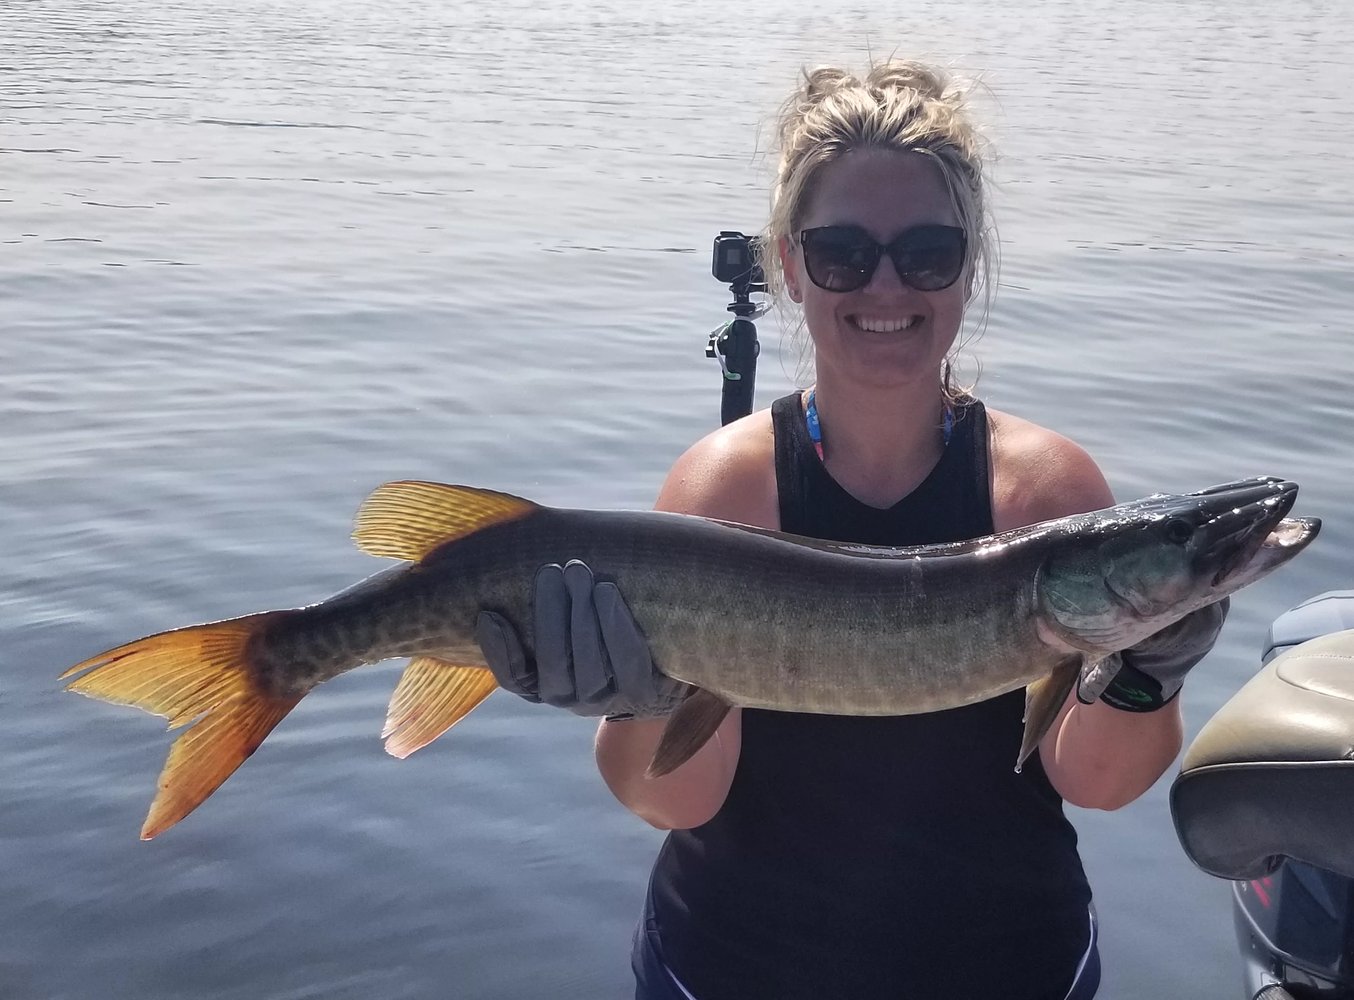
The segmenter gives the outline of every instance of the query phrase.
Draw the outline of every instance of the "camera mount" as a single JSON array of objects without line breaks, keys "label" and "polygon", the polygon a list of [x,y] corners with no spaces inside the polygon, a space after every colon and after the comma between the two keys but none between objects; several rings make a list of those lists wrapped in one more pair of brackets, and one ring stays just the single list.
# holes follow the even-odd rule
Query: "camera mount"
[{"label": "camera mount", "polygon": [[726,308],[735,318],[712,333],[707,344],[706,356],[719,361],[722,375],[721,423],[727,424],[751,412],[755,387],[756,362],[760,349],[754,321],[765,309],[749,299],[752,294],[767,292],[767,286],[761,262],[762,241],[734,231],[722,231],[714,240],[712,273],[715,278],[729,285],[734,299]]}]

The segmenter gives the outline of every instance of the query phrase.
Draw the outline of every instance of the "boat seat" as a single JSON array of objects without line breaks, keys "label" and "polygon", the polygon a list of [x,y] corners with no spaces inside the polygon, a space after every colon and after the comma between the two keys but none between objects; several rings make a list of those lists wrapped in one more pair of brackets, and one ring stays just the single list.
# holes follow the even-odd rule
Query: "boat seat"
[{"label": "boat seat", "polygon": [[1209,720],[1189,747],[1170,793],[1171,811],[1181,844],[1192,861],[1205,872],[1230,880],[1254,879],[1269,873],[1286,857],[1354,879],[1354,628],[1311,639],[1275,657]]}]

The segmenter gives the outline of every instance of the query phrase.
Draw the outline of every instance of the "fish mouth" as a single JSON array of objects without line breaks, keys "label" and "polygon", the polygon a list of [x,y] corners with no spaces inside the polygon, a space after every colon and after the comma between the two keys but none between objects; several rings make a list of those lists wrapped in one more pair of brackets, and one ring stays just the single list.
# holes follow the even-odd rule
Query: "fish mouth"
[{"label": "fish mouth", "polygon": [[1194,564],[1200,578],[1209,579],[1213,590],[1230,593],[1257,579],[1296,556],[1317,536],[1321,522],[1316,518],[1287,518],[1299,494],[1297,483],[1275,477],[1261,477],[1208,488],[1188,496],[1201,519],[1191,546],[1195,551]]},{"label": "fish mouth", "polygon": [[1318,535],[1322,522],[1317,517],[1283,518],[1266,537],[1249,565],[1260,576],[1287,562],[1308,546]]}]

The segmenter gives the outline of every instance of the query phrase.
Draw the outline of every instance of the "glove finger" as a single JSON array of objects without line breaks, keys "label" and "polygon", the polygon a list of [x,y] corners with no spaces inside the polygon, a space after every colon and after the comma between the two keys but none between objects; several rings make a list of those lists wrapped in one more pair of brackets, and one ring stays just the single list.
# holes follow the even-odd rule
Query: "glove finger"
[{"label": "glove finger", "polygon": [[630,705],[638,710],[660,701],[659,677],[655,672],[649,645],[615,583],[601,582],[594,588],[594,600],[599,627],[609,654],[617,693]]},{"label": "glove finger", "polygon": [[576,701],[572,672],[569,632],[569,598],[562,567],[557,564],[548,564],[538,569],[534,584],[534,631],[536,662],[540,700],[550,705],[569,706]]},{"label": "glove finger", "polygon": [[477,618],[475,634],[489,668],[501,688],[533,702],[539,702],[536,672],[528,665],[523,647],[515,629],[506,619],[494,612],[482,611]]},{"label": "glove finger", "polygon": [[574,687],[579,704],[595,705],[609,700],[613,692],[608,654],[599,625],[594,595],[594,577],[589,567],[581,561],[573,560],[564,565],[563,576],[570,600],[570,642],[572,653]]},{"label": "glove finger", "polygon": [[1083,675],[1078,673],[1077,696],[1080,702],[1087,705],[1095,703],[1113,681],[1122,668],[1122,659],[1120,653],[1113,653],[1099,661]]}]

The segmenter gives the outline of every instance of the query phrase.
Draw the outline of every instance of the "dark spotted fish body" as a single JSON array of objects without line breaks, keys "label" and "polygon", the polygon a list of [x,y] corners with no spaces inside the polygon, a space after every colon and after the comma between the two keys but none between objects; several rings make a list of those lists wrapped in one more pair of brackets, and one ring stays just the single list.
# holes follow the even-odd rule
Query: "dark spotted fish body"
[{"label": "dark spotted fish body", "polygon": [[504,493],[427,483],[391,483],[377,490],[359,512],[354,537],[366,552],[407,561],[319,604],[160,633],[110,650],[73,667],[72,690],[164,715],[173,727],[196,721],[174,744],[142,835],[148,839],[184,817],[233,772],[295,704],[318,683],[361,665],[400,656],[412,659],[391,701],[385,732],[387,750],[401,758],[430,742],[472,709],[496,687],[473,636],[478,612],[493,609],[515,624],[527,643],[532,635],[531,581],[539,565],[581,558],[602,579],[614,579],[648,639],[657,668],[695,690],[673,717],[652,771],[666,774],[703,743],[730,705],[848,715],[897,715],[953,708],[1025,686],[1029,701],[1022,761],[1056,715],[1077,677],[1105,658],[1283,565],[1315,537],[1319,521],[1286,518],[1298,487],[1278,479],[1256,479],[1180,496],[1158,496],[962,543],[906,548],[878,548],[814,540],[697,517],[655,512],[609,512],[546,508]]}]

